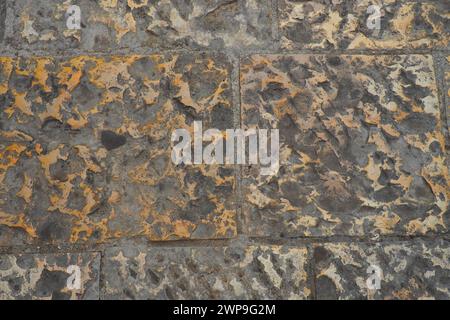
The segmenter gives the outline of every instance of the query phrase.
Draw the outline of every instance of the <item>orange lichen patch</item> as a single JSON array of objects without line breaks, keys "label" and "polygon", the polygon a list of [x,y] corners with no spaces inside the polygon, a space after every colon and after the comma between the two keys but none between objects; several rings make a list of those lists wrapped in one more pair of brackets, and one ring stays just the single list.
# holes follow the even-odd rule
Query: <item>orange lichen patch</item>
[{"label": "orange lichen patch", "polygon": [[[115,101],[122,101],[124,92],[134,81],[128,72],[128,66],[139,58],[138,56],[123,57],[113,56],[107,61],[103,59],[99,58],[95,60],[95,67],[89,70],[89,78],[92,83],[98,87],[106,89],[103,96],[100,106]],[[119,80],[119,76],[125,83],[123,85]],[[131,92],[131,95],[136,95],[136,92]]]},{"label": "orange lichen patch", "polygon": [[23,198],[25,201],[25,202],[30,203],[32,195],[33,189],[32,191],[33,181],[30,176],[28,176],[25,172],[24,174],[24,181],[21,189],[16,195],[19,197]]},{"label": "orange lichen patch", "polygon": [[9,57],[0,57],[0,64],[1,68],[0,69],[1,73],[0,90],[0,95],[5,94],[8,90],[8,85],[7,80],[10,76],[14,67],[14,59]]},{"label": "orange lichen patch", "polygon": [[36,230],[28,223],[25,215],[23,214],[18,214],[20,215],[15,214],[13,215],[0,211],[0,225],[3,225],[12,228],[22,229],[24,231],[31,237],[36,239],[37,235]]},{"label": "orange lichen patch", "polygon": [[79,57],[73,58],[66,63],[61,66],[60,70],[57,74],[57,77],[61,85],[66,87],[68,91],[72,91],[78,85],[83,74],[83,68],[87,60],[87,58],[83,56]]},{"label": "orange lichen patch", "polygon": [[130,8],[133,9],[141,8],[147,6],[148,2],[148,0],[137,0],[139,1],[133,0],[127,0],[127,3]]},{"label": "orange lichen patch", "polygon": [[136,31],[136,22],[131,12],[125,13],[122,17],[122,13],[118,12],[113,8],[105,8],[106,14],[100,14],[89,17],[89,21],[97,23],[101,23],[111,27],[115,30],[116,34],[116,41],[119,43],[123,36],[130,32],[135,33]]},{"label": "orange lichen patch", "polygon": [[76,113],[78,118],[77,119],[73,118],[71,118],[67,120],[67,124],[73,129],[80,129],[84,127],[88,124],[88,121],[86,117],[82,114],[75,108],[74,108],[73,112]]},{"label": "orange lichen patch", "polygon": [[44,92],[48,92],[47,93],[52,91],[51,87],[47,84],[47,82],[49,75],[46,66],[52,63],[52,60],[49,58],[42,58],[36,60],[36,67],[34,71],[34,78],[32,84],[32,85],[37,84],[41,86]]},{"label": "orange lichen patch", "polygon": [[25,142],[29,142],[33,141],[33,137],[22,132],[17,130],[8,131],[0,130],[0,136],[7,139],[24,141]]},{"label": "orange lichen patch", "polygon": [[9,168],[14,166],[19,161],[20,157],[21,154],[26,150],[26,146],[25,145],[13,143],[5,147],[0,148],[0,183],[2,182],[6,173],[6,172]]},{"label": "orange lichen patch", "polygon": [[32,116],[33,114],[31,110],[31,104],[26,98],[27,93],[20,93],[14,92],[15,97],[15,101],[13,105],[13,107],[17,108],[19,110],[24,114]]},{"label": "orange lichen patch", "polygon": [[43,121],[49,118],[57,119],[58,120],[62,120],[62,116],[60,112],[64,104],[69,101],[71,97],[69,92],[65,91],[61,91],[59,96],[54,99],[50,105],[47,105],[46,111],[39,114],[39,117],[41,121]]},{"label": "orange lichen patch", "polygon": [[113,191],[108,199],[108,203],[113,204],[118,203],[120,201],[121,197],[120,193],[116,191]]},{"label": "orange lichen patch", "polygon": [[98,173],[102,171],[102,170],[99,165],[95,164],[92,159],[91,152],[86,146],[80,145],[78,145],[74,147],[78,151],[78,155],[83,159],[86,165],[86,170],[89,170],[95,173]]}]

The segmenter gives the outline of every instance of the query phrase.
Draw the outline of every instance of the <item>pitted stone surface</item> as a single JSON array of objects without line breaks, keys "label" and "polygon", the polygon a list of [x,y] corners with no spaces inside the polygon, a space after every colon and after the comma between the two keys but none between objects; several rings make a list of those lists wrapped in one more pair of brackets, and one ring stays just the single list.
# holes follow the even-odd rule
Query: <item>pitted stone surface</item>
[{"label": "pitted stone surface", "polygon": [[[450,21],[448,14],[450,10],[450,3],[446,1],[415,1],[393,0],[339,0],[335,1],[325,0],[302,1],[290,0],[280,0],[279,11],[282,48],[287,49],[303,48],[314,49],[391,49],[448,48],[449,43]],[[368,8],[372,6],[378,6],[381,10],[380,29],[373,28],[373,18],[378,12]]]},{"label": "pitted stone surface", "polygon": [[307,251],[305,247],[296,248],[280,246],[251,246],[244,248],[231,247],[175,248],[142,248],[131,245],[120,248],[111,248],[106,251],[105,270],[105,299],[282,299],[304,299],[310,297],[311,291],[307,284],[306,264],[307,260]]},{"label": "pitted stone surface", "polygon": [[185,238],[225,238],[233,236],[236,232],[234,198],[235,176],[233,167],[200,165],[185,167],[174,165],[171,160],[171,133],[176,129],[187,128],[192,133],[194,120],[203,121],[204,126],[222,129],[233,127],[233,113],[230,95],[229,63],[223,55],[193,54],[171,54],[144,56],[118,56],[106,57],[80,56],[72,59],[32,58],[22,59],[0,58],[1,139],[0,190],[0,246],[26,243],[101,242],[109,239],[142,235],[154,240],[167,240]]},{"label": "pitted stone surface", "polygon": [[[32,48],[59,49],[78,48],[88,50],[102,50],[116,48],[127,48],[144,47],[173,49],[181,47],[218,49],[227,47],[239,49],[257,47],[265,47],[271,40],[271,9],[270,1],[245,0],[190,0],[186,1],[170,0],[153,1],[143,0],[111,0],[91,1],[87,0],[71,1],[58,0],[49,5],[47,0],[17,0],[15,4],[15,14],[14,33],[9,39],[16,48]],[[80,30],[69,30],[66,25],[66,12],[71,4],[76,4],[81,8],[82,25]]]},{"label": "pitted stone surface", "polygon": [[[354,243],[333,243],[322,245],[316,244],[314,251],[317,299],[446,299],[450,299],[450,285],[449,281],[450,267],[450,244],[445,241],[417,241],[386,244],[369,245]],[[380,289],[369,288],[366,281],[372,275],[368,273],[369,266],[376,266],[382,269]],[[370,282],[371,286],[376,282]]]},{"label": "pitted stone surface", "polygon": [[[100,254],[96,253],[85,253],[81,254],[70,253],[66,254],[31,254],[9,255],[0,255],[0,300],[20,299],[59,300],[77,299],[90,300],[99,299],[99,283],[100,261]],[[76,280],[72,281],[78,274],[74,267],[68,268],[72,266],[79,267],[80,285],[80,289],[76,288],[77,284]]]},{"label": "pitted stone surface", "polygon": [[445,140],[442,130],[439,102],[431,57],[426,55],[388,56],[256,55],[243,60],[241,70],[242,120],[245,128],[280,128],[280,169],[278,175],[263,177],[255,166],[245,168],[243,175],[245,226],[250,234],[256,236],[309,236],[390,234],[409,235],[447,232],[449,225],[448,207],[449,187],[448,171],[445,162]]}]

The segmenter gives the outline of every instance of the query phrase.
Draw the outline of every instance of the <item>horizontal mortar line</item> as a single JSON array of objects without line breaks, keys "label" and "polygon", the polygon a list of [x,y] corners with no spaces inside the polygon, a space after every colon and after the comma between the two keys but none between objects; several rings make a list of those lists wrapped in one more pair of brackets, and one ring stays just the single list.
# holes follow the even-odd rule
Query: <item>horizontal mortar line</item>
[{"label": "horizontal mortar line", "polygon": [[66,244],[62,243],[58,244],[34,244],[15,246],[0,246],[0,254],[17,254],[40,253],[44,254],[63,253],[101,252],[107,249],[114,248],[119,248],[128,244],[134,240],[133,244],[150,248],[154,248],[165,247],[169,248],[190,247],[228,247],[232,241],[236,241],[237,238],[224,239],[214,239],[208,240],[202,239],[182,240],[154,241],[141,237],[131,237],[127,238],[117,239],[115,241],[95,244]]},{"label": "horizontal mortar line", "polygon": [[72,248],[61,248],[56,250],[50,250],[47,248],[43,250],[37,249],[35,246],[25,247],[30,249],[17,248],[13,247],[7,248],[12,250],[4,250],[3,251],[4,247],[0,247],[0,256],[3,255],[43,255],[47,254],[47,255],[70,254],[101,254],[103,249],[81,249],[77,248],[76,250]]},{"label": "horizontal mortar line", "polygon": [[[284,238],[262,237],[250,237],[246,238],[240,237],[223,240],[212,239],[210,240],[197,240],[199,239],[187,240],[153,241],[145,239],[138,239],[145,241],[141,243],[132,242],[136,246],[149,249],[156,248],[226,248],[256,246],[261,245],[266,246],[271,245],[292,247],[314,245],[314,244],[337,243],[387,244],[398,243],[412,243],[417,240],[430,241],[450,241],[450,234],[446,233],[441,235],[433,235],[425,236],[421,235],[415,236],[382,236],[375,240],[362,236],[340,236],[301,238]],[[65,254],[94,253],[102,253],[108,249],[120,248],[128,245],[127,241],[134,240],[130,238],[125,238],[113,243],[105,243],[94,245],[88,245],[76,244],[72,245],[68,244],[37,246],[38,245],[0,247],[0,255],[27,254]],[[123,240],[125,243],[118,243]]]},{"label": "horizontal mortar line", "polygon": [[356,236],[342,235],[326,236],[322,237],[318,236],[314,237],[301,236],[295,237],[286,237],[284,238],[268,236],[259,237],[253,236],[248,237],[249,241],[253,241],[263,243],[282,243],[286,245],[298,243],[308,244],[321,243],[353,242],[370,243],[397,242],[405,242],[419,240],[424,240],[428,241],[433,240],[442,240],[449,241],[450,233],[448,232],[439,234],[423,235],[381,235],[377,238],[371,238],[368,236]]},{"label": "horizontal mortar line", "polygon": [[71,49],[65,52],[40,49],[10,49],[0,50],[0,54],[8,54],[16,56],[50,56],[56,58],[76,56],[79,55],[96,55],[100,56],[152,54],[175,53],[211,53],[233,55],[243,57],[251,55],[266,54],[274,54],[279,55],[286,54],[316,54],[339,55],[377,55],[381,54],[392,55],[421,54],[446,53],[450,53],[450,48],[446,48],[406,49],[350,49],[266,49],[254,49],[242,50],[227,48],[220,50],[212,50],[207,48],[201,49],[182,48],[170,49],[154,49],[143,47],[138,47],[134,48],[129,48],[105,50],[93,50]]}]

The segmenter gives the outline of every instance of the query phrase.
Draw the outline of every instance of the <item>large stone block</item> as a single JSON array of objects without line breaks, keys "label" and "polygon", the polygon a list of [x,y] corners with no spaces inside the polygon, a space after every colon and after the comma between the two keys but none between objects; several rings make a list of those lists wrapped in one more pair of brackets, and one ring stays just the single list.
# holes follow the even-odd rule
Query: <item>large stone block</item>
[{"label": "large stone block", "polygon": [[445,138],[442,132],[441,115],[432,59],[429,55],[390,56],[256,55],[243,60],[241,69],[242,121],[245,128],[280,128],[280,169],[277,175],[265,177],[260,175],[256,165],[245,168],[243,175],[245,230],[253,236],[315,236],[348,235],[371,236],[379,234],[409,235],[447,232],[449,225],[448,205],[449,193],[448,169],[445,164]]},{"label": "large stone block", "polygon": [[[390,49],[447,48],[449,43],[449,27],[450,23],[448,15],[450,5],[448,1],[415,1],[393,0],[315,0],[309,1],[281,0],[279,12],[282,47],[286,49],[304,48],[313,49]],[[380,16],[378,28],[377,24],[377,16]]]},{"label": "large stone block", "polygon": [[[218,49],[223,48],[234,48],[265,47],[271,40],[271,1],[244,0],[194,0],[185,1],[171,0],[152,1],[144,0],[140,1],[132,0],[70,1],[58,0],[50,3],[46,0],[15,0],[15,13],[14,34],[7,40],[18,48],[37,48],[49,50],[76,48],[87,50],[101,50],[143,47],[172,49],[181,47]],[[66,24],[67,19],[66,12],[72,4],[78,5],[81,10],[81,29],[70,30]]]},{"label": "large stone block", "polygon": [[[450,285],[449,281],[450,269],[450,247],[448,242],[436,240],[427,242],[421,241],[371,245],[354,243],[333,243],[322,245],[316,245],[314,251],[317,299],[446,299],[450,299]],[[376,279],[377,275],[381,275],[378,290]]]},{"label": "large stone block", "polygon": [[95,300],[99,299],[100,257],[100,253],[86,253],[80,254],[69,253],[65,254],[29,254],[7,255],[0,255],[0,300],[30,299],[49,300],[47,299],[60,300],[72,299]]},{"label": "large stone block", "polygon": [[235,172],[232,166],[208,165],[176,166],[171,159],[171,135],[174,130],[183,128],[193,132],[193,120],[203,121],[204,128],[233,128],[233,110],[231,101],[230,65],[223,55],[197,53],[142,56],[124,56],[102,57],[82,56],[70,59],[46,58],[0,59],[0,105],[1,136],[0,202],[0,244],[79,242],[89,241],[102,242],[108,239],[142,235],[154,240],[165,240],[185,238],[227,238],[236,234],[234,194],[235,186]]},{"label": "large stone block", "polygon": [[145,248],[130,245],[106,250],[105,271],[105,294],[103,298],[110,299],[304,299],[310,297],[311,291],[308,286],[307,265],[307,250],[303,247],[298,248],[279,246],[252,246],[245,248],[230,247],[164,248]]}]

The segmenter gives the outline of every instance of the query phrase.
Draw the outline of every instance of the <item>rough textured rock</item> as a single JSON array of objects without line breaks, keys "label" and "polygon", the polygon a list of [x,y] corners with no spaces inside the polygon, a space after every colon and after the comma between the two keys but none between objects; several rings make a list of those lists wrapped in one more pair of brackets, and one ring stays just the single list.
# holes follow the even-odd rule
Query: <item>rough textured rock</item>
[{"label": "rough textured rock", "polygon": [[[77,254],[69,253],[67,254],[31,254],[9,255],[0,255],[0,300],[19,299],[38,299],[42,300],[52,299],[56,300],[77,299],[88,299],[90,300],[99,298],[99,282],[100,254],[96,253],[89,253]],[[80,289],[74,289],[67,285],[69,278],[76,273],[70,269],[67,269],[71,266],[75,266],[79,267],[80,273]]]},{"label": "rough textured rock", "polygon": [[[450,299],[450,284],[449,280],[450,268],[450,244],[445,241],[416,241],[387,244],[370,245],[354,243],[333,243],[322,245],[316,245],[314,251],[316,283],[317,299],[446,299]],[[382,271],[380,290],[369,289],[366,282],[370,275],[367,270],[370,265],[378,266]]]},{"label": "rough textured rock", "polygon": [[[98,299],[142,299],[325,299],[406,299],[427,298],[450,299],[449,236],[450,221],[448,160],[449,150],[448,127],[450,116],[450,1],[435,0],[0,0],[0,299]],[[236,128],[280,129],[281,165],[278,174],[265,177],[259,165],[174,165],[171,159],[171,135],[175,129],[187,129],[192,135],[194,121],[203,121],[203,130]],[[376,263],[384,273],[380,291],[367,290],[367,268]],[[82,268],[82,289],[73,291],[67,288],[70,264]],[[67,11],[72,4],[81,8],[81,30],[69,30]],[[374,23],[375,5],[381,7],[380,30]]]},{"label": "rough textured rock", "polygon": [[233,247],[215,248],[152,248],[146,249],[131,245],[120,248],[114,248],[106,250],[105,273],[105,299],[268,299],[302,299],[310,297],[311,292],[307,285],[306,261],[307,253],[306,247],[297,248],[274,246],[251,246],[244,248]]},{"label": "rough textured rock", "polygon": [[271,14],[269,1],[246,0],[190,0],[186,1],[172,0],[151,1],[125,0],[107,0],[95,1],[83,0],[75,1],[81,10],[82,30],[69,30],[66,26],[66,12],[70,4],[76,3],[62,0],[52,1],[53,5],[49,6],[47,0],[17,0],[15,4],[15,14],[18,18],[14,24],[14,35],[10,35],[9,41],[13,42],[16,48],[33,48],[58,49],[79,48],[87,50],[103,50],[113,48],[133,48],[137,47],[168,48],[186,47],[195,48],[215,48],[232,47],[238,49],[242,48],[263,47],[271,41]]},{"label": "rough textured rock", "polygon": [[448,207],[449,187],[448,169],[445,164],[445,138],[442,132],[441,116],[432,59],[428,55],[381,56],[255,55],[243,60],[241,69],[242,119],[244,127],[280,128],[280,169],[277,176],[261,177],[256,166],[246,168],[243,174],[245,227],[252,236],[309,236],[395,234],[408,235],[447,232],[449,225]]},{"label": "rough textured rock", "polygon": [[447,121],[447,129],[450,125],[450,55],[449,55],[445,58],[444,71],[444,79],[445,85],[444,83],[445,97],[445,105],[444,107],[446,111]]},{"label": "rough textured rock", "polygon": [[[449,1],[415,1],[393,0],[316,0],[310,1],[280,0],[280,26],[282,47],[286,49],[300,48],[341,49],[398,49],[433,48],[448,48],[449,43],[450,21],[448,14],[450,7]],[[372,12],[368,12],[368,8],[372,5],[377,5],[381,10],[380,30],[369,28]]]},{"label": "rough textured rock", "polygon": [[6,1],[4,1],[0,3],[0,43],[2,43],[4,37],[5,29],[6,10]]},{"label": "rough textured rock", "polygon": [[176,129],[185,128],[192,132],[194,119],[203,121],[205,127],[233,128],[233,111],[230,100],[229,64],[223,55],[193,54],[171,54],[144,56],[118,56],[106,57],[81,56],[70,59],[37,58],[25,59],[0,58],[0,100],[2,107],[0,114],[0,136],[5,142],[1,143],[0,184],[0,245],[27,243],[49,243],[91,241],[101,242],[109,239],[142,235],[154,240],[165,240],[185,238],[228,238],[236,233],[234,200],[235,176],[233,167],[200,165],[184,167],[174,165],[171,160],[171,132]]}]

